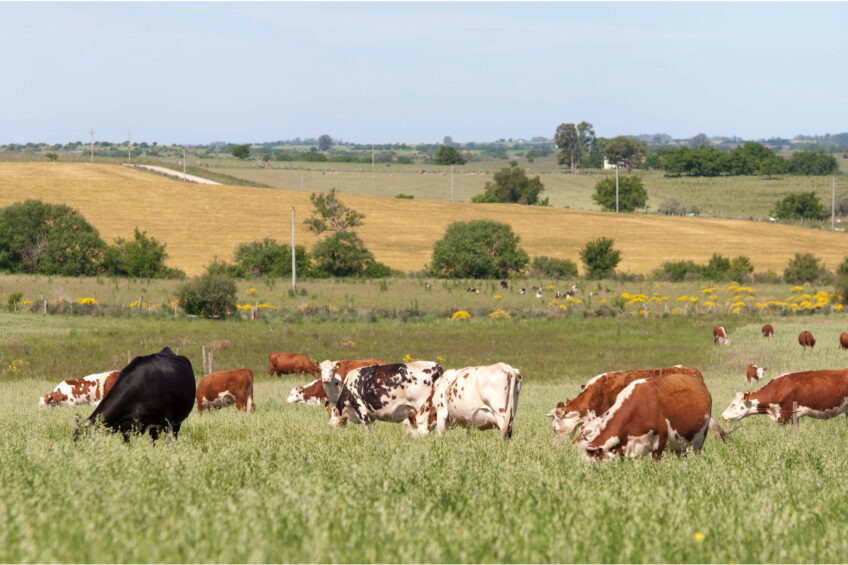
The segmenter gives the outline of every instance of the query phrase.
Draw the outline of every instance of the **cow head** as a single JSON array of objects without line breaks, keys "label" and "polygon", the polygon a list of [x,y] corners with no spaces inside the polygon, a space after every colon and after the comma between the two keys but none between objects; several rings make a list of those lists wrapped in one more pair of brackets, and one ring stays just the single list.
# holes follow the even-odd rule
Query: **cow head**
[{"label": "cow head", "polygon": [[303,403],[304,401],[304,396],[302,387],[294,387],[291,391],[287,399],[288,404]]},{"label": "cow head", "polygon": [[337,402],[343,386],[343,380],[335,373],[338,366],[338,362],[327,360],[320,363],[322,385],[329,400],[333,403]]},{"label": "cow head", "polygon": [[57,406],[64,401],[68,401],[68,396],[63,393],[59,391],[54,391],[48,394],[47,394],[40,399],[39,404],[40,407],[53,407]]},{"label": "cow head", "polygon": [[346,414],[341,413],[337,407],[331,406],[330,402],[325,402],[325,408],[328,413],[329,418],[328,423],[332,428],[340,427],[344,427],[347,423],[348,418]]},{"label": "cow head", "polygon": [[567,408],[568,398],[565,403],[560,402],[545,416],[552,417],[551,426],[557,439],[560,439],[573,434],[578,427],[583,423],[584,419],[579,412],[573,410],[569,411]]},{"label": "cow head", "polygon": [[721,415],[722,420],[731,422],[739,420],[747,416],[758,413],[758,401],[750,398],[750,393],[738,392],[726,410]]}]

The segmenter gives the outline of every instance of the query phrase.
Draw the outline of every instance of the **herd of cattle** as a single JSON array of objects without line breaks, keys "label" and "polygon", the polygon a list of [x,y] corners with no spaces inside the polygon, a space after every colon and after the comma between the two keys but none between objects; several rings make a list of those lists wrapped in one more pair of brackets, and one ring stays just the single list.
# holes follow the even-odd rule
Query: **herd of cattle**
[{"label": "herd of cattle", "polygon": [[[368,429],[374,420],[403,423],[410,436],[426,435],[435,430],[441,434],[450,426],[499,430],[504,440],[511,437],[522,381],[520,372],[506,363],[446,370],[431,360],[391,364],[375,359],[324,361],[317,365],[303,354],[270,353],[267,375],[295,374],[316,376],[312,382],[293,389],[286,400],[291,404],[303,403],[326,408],[330,426],[344,426],[349,420]],[[658,459],[665,450],[700,452],[709,429],[723,441],[730,435],[711,416],[712,399],[700,370],[679,365],[663,368],[606,372],[589,379],[575,398],[560,402],[548,414],[556,438],[575,437],[581,457],[588,461],[651,455]],[[190,360],[165,348],[161,352],[136,358],[120,371],[104,372],[62,382],[40,400],[40,406],[94,404],[94,412],[73,432],[76,440],[84,427],[99,422],[127,438],[134,433],[149,433],[155,441],[163,431],[176,435],[196,402],[198,412],[235,404],[238,410],[253,412],[253,372],[248,369],[221,371],[204,376],[196,385]],[[808,371],[780,375],[758,390],[737,393],[720,418],[731,423],[753,414],[766,414],[777,423],[787,423],[793,415],[827,419],[848,412],[848,369]],[[745,375],[749,383],[760,379],[765,369],[750,364]],[[716,325],[713,332],[715,342],[730,344],[725,328]],[[804,348],[816,344],[811,334],[805,331],[798,338]],[[761,330],[767,339],[775,335],[771,324]],[[848,349],[848,333],[841,334],[840,346]]]}]

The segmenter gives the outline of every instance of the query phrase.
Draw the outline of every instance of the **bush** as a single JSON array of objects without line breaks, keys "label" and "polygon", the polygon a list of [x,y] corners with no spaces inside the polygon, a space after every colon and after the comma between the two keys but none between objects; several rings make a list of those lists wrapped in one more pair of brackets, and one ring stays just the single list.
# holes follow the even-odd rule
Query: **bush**
[{"label": "bush", "polygon": [[322,277],[356,277],[367,276],[369,265],[375,262],[373,254],[365,247],[364,243],[354,232],[337,232],[318,243],[313,247],[314,269],[315,276]]},{"label": "bush", "polygon": [[695,205],[687,205],[674,199],[669,199],[660,204],[657,210],[659,214],[683,216],[691,214],[697,215],[700,211]]},{"label": "bush", "polygon": [[449,145],[442,145],[434,155],[433,159],[436,164],[445,165],[457,164],[462,165],[466,162],[462,155]]},{"label": "bush", "polygon": [[831,155],[821,153],[813,151],[799,151],[791,156],[787,162],[786,169],[790,174],[803,175],[821,175],[832,174],[838,171],[838,164],[835,158]]},{"label": "bush", "polygon": [[145,278],[184,278],[185,274],[181,270],[165,267],[165,261],[169,255],[165,252],[166,244],[158,242],[155,238],[148,237],[146,231],[142,232],[136,227],[134,231],[134,238],[131,242],[118,237],[114,246],[107,247],[103,259],[103,268],[107,274],[118,276]]},{"label": "bush", "polygon": [[586,277],[592,279],[599,279],[611,275],[615,268],[619,263],[621,259],[621,252],[612,248],[614,240],[604,237],[602,237],[586,243],[580,252],[580,256],[585,268]]},{"label": "bush", "polygon": [[430,275],[447,278],[476,278],[483,279],[506,278],[510,273],[523,271],[529,261],[528,254],[518,247],[519,237],[515,235],[509,225],[489,220],[475,220],[467,222],[455,222],[449,225],[442,239],[436,242],[434,246],[432,263],[429,268]]},{"label": "bush", "polygon": [[689,260],[684,261],[672,262],[665,262],[659,270],[654,275],[654,279],[667,280],[674,282],[681,282],[687,279],[687,275],[695,274],[700,279],[702,275],[702,267]]},{"label": "bush", "polygon": [[717,253],[714,253],[706,266],[703,267],[702,272],[703,279],[714,281],[721,281],[727,279],[727,274],[730,269],[730,260]]},{"label": "bush", "polygon": [[[235,263],[240,267],[238,271],[243,275],[257,277],[282,277],[291,275],[291,265],[292,261],[291,246],[286,244],[278,244],[274,239],[266,238],[261,241],[256,241],[239,245],[234,254]],[[310,269],[310,258],[304,246],[296,246],[295,252],[296,270],[298,274],[307,275]]]},{"label": "bush", "polygon": [[575,278],[578,276],[578,269],[576,264],[572,261],[568,259],[560,259],[543,256],[534,257],[530,265],[531,269],[530,274],[535,277],[556,279]]},{"label": "bush", "polygon": [[811,283],[828,278],[829,274],[820,259],[816,257],[811,253],[796,253],[793,259],[788,262],[783,274],[783,280],[788,283],[793,284],[802,284],[807,282]]},{"label": "bush", "polygon": [[842,304],[848,304],[848,274],[840,274],[835,284],[833,301]]},{"label": "bush", "polygon": [[400,199],[414,199],[414,196],[409,194],[402,193],[398,193],[395,198]]},{"label": "bush", "polygon": [[522,168],[514,167],[507,167],[494,174],[493,182],[486,182],[483,193],[473,197],[471,202],[480,203],[495,203],[499,202],[512,203],[548,205],[548,199],[539,200],[539,195],[545,190],[539,176],[529,179]]},{"label": "bush", "polygon": [[819,220],[825,218],[825,213],[824,208],[818,196],[815,192],[806,192],[808,193],[790,194],[777,202],[771,214],[778,219],[812,219]]},{"label": "bush", "polygon": [[209,318],[224,318],[231,314],[236,309],[236,284],[231,277],[221,274],[206,274],[184,283],[178,292],[179,299],[188,314],[199,315]]},{"label": "bush", "polygon": [[[647,194],[642,181],[638,176],[633,175],[619,176],[618,202],[618,211],[623,212],[631,212],[644,207],[647,201]],[[616,180],[612,177],[608,177],[597,182],[595,186],[595,192],[591,198],[606,211],[616,211]]]},{"label": "bush", "polygon": [[754,268],[747,256],[737,256],[730,261],[730,268],[727,275],[730,280],[741,282],[745,281],[751,278]]}]

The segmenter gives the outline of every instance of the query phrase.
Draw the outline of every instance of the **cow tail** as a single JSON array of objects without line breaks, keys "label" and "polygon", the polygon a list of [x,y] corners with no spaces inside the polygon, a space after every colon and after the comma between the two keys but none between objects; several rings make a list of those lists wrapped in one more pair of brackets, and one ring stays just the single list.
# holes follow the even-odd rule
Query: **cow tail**
[{"label": "cow tail", "polygon": [[516,408],[515,403],[515,391],[517,382],[520,378],[520,373],[514,369],[509,374],[509,382],[505,416],[506,420],[505,424],[505,428],[501,430],[502,439],[510,439],[512,435],[512,426]]},{"label": "cow tail", "polygon": [[710,416],[709,423],[709,427],[718,439],[720,439],[725,443],[726,439],[730,434],[726,431]]}]

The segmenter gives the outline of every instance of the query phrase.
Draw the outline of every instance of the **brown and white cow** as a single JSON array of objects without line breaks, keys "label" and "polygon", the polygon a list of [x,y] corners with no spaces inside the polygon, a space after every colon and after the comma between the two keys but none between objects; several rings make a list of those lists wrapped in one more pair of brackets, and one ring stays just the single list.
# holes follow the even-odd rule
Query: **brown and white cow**
[{"label": "brown and white cow", "polygon": [[253,399],[253,387],[254,375],[250,369],[237,369],[211,373],[203,377],[198,383],[195,394],[198,412],[202,413],[207,408],[221,408],[235,404],[238,411],[255,411],[255,405]]},{"label": "brown and white cow", "polygon": [[430,420],[433,407],[431,400],[435,383],[444,374],[441,366],[437,362],[418,361],[417,362],[383,365],[372,365],[353,370],[348,375],[334,408],[328,406],[330,426],[344,425],[348,419],[354,423],[361,423],[366,429],[370,429],[371,421],[376,420],[404,423],[407,433],[417,435],[417,421],[425,422]]},{"label": "brown and white cow", "polygon": [[771,324],[766,324],[762,326],[762,330],[761,330],[764,337],[769,338],[773,337],[774,333],[774,330]]},{"label": "brown and white cow", "polygon": [[703,380],[702,374],[696,369],[679,365],[671,367],[636,370],[610,371],[597,375],[581,386],[581,392],[573,399],[560,402],[546,415],[552,418],[551,425],[558,439],[574,433],[576,429],[584,424],[586,420],[602,414],[612,407],[618,395],[627,385],[636,380],[676,373],[693,375]]},{"label": "brown and white cow", "polygon": [[506,363],[498,363],[487,366],[479,366],[448,370],[438,380],[435,385],[431,402],[435,408],[429,421],[418,420],[418,432],[424,436],[434,424],[439,434],[443,434],[448,424],[469,428],[473,427],[483,430],[496,428],[500,430],[502,439],[510,439],[521,387],[521,375],[519,371]]},{"label": "brown and white cow", "polygon": [[746,370],[746,381],[749,383],[757,381],[763,377],[766,369],[758,366],[754,364],[749,364]]},{"label": "brown and white cow", "polygon": [[316,377],[320,376],[320,368],[304,354],[282,353],[269,353],[268,374],[269,376],[285,374],[308,374]]},{"label": "brown and white cow", "polygon": [[798,339],[799,343],[805,351],[807,346],[812,349],[815,345],[816,341],[811,332],[805,330],[799,333]]},{"label": "brown and white cow", "polygon": [[775,422],[784,423],[792,420],[793,402],[797,402],[799,418],[805,416],[823,419],[831,418],[842,413],[848,413],[848,369],[842,370],[817,370],[783,374],[775,378],[759,389],[746,393],[738,392],[728,407],[721,416],[724,421],[736,421],[750,415],[765,414]]},{"label": "brown and white cow", "polygon": [[300,387],[296,387],[292,389],[287,399],[288,404],[304,403],[311,406],[322,406],[328,399],[321,378],[314,380],[306,385]]},{"label": "brown and white cow", "polygon": [[619,394],[614,405],[602,415],[591,420],[584,425],[579,448],[582,458],[586,461],[613,459],[620,456],[634,458],[651,454],[654,459],[659,459],[666,448],[679,453],[691,448],[697,453],[702,448],[711,418],[711,397],[702,379],[688,374],[669,374],[661,376],[633,381]]},{"label": "brown and white cow", "polygon": [[719,343],[726,345],[730,345],[731,341],[726,332],[725,328],[722,326],[714,326],[713,332],[714,342]]},{"label": "brown and white cow", "polygon": [[841,349],[848,349],[848,332],[844,332],[842,333],[841,333],[839,338],[840,346]]},{"label": "brown and white cow", "polygon": [[78,405],[90,405],[97,406],[102,399],[111,389],[119,374],[118,370],[98,373],[75,379],[66,380],[58,384],[51,393],[47,394],[40,399],[39,406],[45,407],[50,406],[66,405],[72,407]]},{"label": "brown and white cow", "polygon": [[325,360],[320,363],[321,379],[324,387],[325,393],[330,402],[336,403],[347,376],[352,370],[372,365],[382,365],[386,363],[378,359],[361,359],[359,360],[341,360],[335,361]]}]

